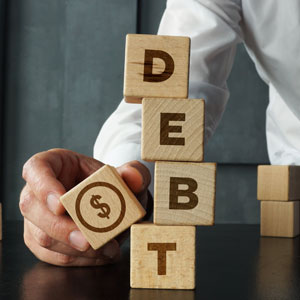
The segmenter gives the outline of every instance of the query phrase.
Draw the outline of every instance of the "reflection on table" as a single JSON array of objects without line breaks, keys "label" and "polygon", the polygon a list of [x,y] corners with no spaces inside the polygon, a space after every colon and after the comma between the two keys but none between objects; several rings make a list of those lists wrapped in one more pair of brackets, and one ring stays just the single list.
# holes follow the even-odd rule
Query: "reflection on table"
[{"label": "reflection on table", "polygon": [[164,300],[194,300],[195,298],[195,291],[191,290],[162,290],[156,289],[158,290],[152,289],[131,289],[130,292],[130,300],[157,300],[155,299]]},{"label": "reflection on table", "polygon": [[[300,286],[299,282],[300,274],[300,263],[299,238],[275,238],[261,237],[259,243],[259,253],[257,263],[255,267],[256,271],[256,279],[253,298],[266,299],[296,299],[300,299]],[[270,297],[270,290],[272,293],[273,297]]]}]

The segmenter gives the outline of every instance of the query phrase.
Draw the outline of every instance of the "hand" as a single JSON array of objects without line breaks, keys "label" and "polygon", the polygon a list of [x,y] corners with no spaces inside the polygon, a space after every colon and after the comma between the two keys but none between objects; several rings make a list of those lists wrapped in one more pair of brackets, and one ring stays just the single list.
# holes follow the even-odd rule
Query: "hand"
[{"label": "hand", "polygon": [[[45,262],[56,265],[65,266],[90,266],[107,264],[114,262],[120,258],[120,243],[122,236],[112,240],[98,250],[93,250],[71,218],[65,214],[65,209],[59,200],[60,196],[100,168],[104,164],[94,159],[65,149],[54,149],[48,151],[39,153],[30,158],[25,164],[23,168],[23,174],[26,184],[21,193],[19,206],[24,219],[24,240],[26,245],[33,253],[36,257]],[[147,189],[151,179],[151,175],[146,167],[137,161],[132,161],[116,169],[132,191],[139,199],[144,207],[147,205]]]}]

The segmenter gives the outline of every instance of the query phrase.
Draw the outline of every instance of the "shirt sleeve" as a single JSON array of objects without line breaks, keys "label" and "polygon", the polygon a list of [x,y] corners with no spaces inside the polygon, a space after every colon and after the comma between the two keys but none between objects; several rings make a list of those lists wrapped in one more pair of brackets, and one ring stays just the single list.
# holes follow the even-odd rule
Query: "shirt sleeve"
[{"label": "shirt sleeve", "polygon": [[189,89],[189,98],[202,98],[206,101],[205,123],[205,141],[207,141],[215,131],[224,111],[229,95],[226,82],[232,68],[236,50],[236,45],[242,41],[242,31],[240,26],[241,18],[241,5],[239,0],[184,0],[169,0],[159,28],[159,34],[178,35],[189,36],[191,40],[190,74]]},{"label": "shirt sleeve", "polygon": [[[235,53],[236,45],[242,38],[239,24],[241,19],[240,14],[240,0],[216,0],[212,1],[202,0],[169,0],[161,21],[158,34],[167,35],[189,36],[191,40],[189,98],[202,98],[206,101],[205,132],[205,141],[209,138],[216,129],[226,105],[229,94],[227,89],[226,82],[232,67]],[[141,161],[153,171],[153,164],[142,161],[140,154],[141,128],[141,105],[125,103],[124,99],[116,110],[108,119],[103,126],[97,138],[94,148],[94,157],[108,164],[117,166],[132,160],[137,160]]]}]

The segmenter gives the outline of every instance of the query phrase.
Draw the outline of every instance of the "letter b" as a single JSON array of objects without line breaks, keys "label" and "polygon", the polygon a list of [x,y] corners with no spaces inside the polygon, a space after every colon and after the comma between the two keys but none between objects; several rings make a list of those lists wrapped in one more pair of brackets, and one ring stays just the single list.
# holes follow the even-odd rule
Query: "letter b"
[{"label": "letter b", "polygon": [[[178,209],[185,210],[192,209],[196,207],[198,203],[198,196],[194,193],[197,189],[198,185],[196,181],[195,180],[191,178],[177,177],[171,177],[170,180],[170,188],[169,209]],[[189,198],[189,202],[183,203],[179,203],[179,199],[180,195],[182,197],[187,197]],[[189,188],[183,190],[179,190],[179,185],[185,185]]]}]

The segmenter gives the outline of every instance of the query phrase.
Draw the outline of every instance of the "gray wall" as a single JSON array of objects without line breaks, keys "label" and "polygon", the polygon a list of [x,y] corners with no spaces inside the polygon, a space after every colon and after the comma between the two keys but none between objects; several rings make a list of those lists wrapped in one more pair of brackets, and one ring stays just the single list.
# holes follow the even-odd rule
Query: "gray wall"
[{"label": "gray wall", "polygon": [[[165,4],[164,0],[109,0],[71,0],[8,0],[6,11],[6,36],[4,48],[6,55],[5,73],[4,168],[4,213],[6,219],[21,219],[18,209],[18,198],[23,182],[21,178],[22,165],[32,154],[54,147],[65,147],[88,155],[92,154],[92,147],[100,127],[122,98],[125,33],[156,33]],[[249,59],[243,46],[239,46],[235,63],[228,84],[232,93],[223,119],[215,135],[206,146],[206,161],[218,161],[216,221],[220,223],[259,223],[259,207],[256,198],[256,164],[268,162],[265,140],[265,111],[268,96],[266,87],[257,76],[253,64]]]},{"label": "gray wall", "polygon": [[4,32],[5,24],[5,0],[0,0],[0,171],[0,190],[3,191],[4,187],[3,176],[4,178],[3,159],[3,144],[4,142],[3,137],[4,119],[4,86],[3,82],[5,77],[4,76],[3,72],[4,66],[4,38],[5,30]]}]

